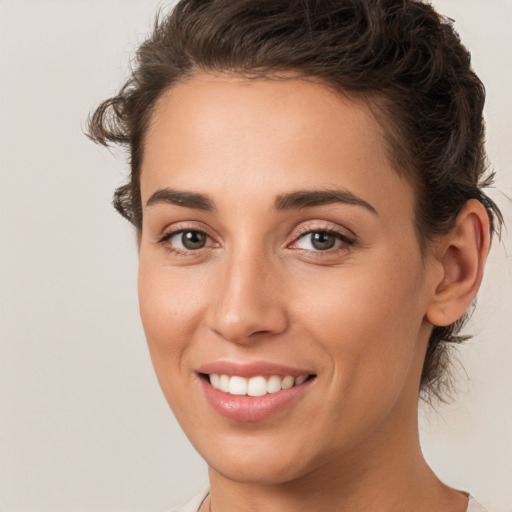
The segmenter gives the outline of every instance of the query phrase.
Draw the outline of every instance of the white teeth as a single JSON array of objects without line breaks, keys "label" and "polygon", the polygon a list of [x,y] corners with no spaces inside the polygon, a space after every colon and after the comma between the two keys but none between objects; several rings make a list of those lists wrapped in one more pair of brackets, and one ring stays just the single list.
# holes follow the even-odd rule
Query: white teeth
[{"label": "white teeth", "polygon": [[301,384],[305,382],[307,380],[307,376],[305,375],[301,376],[300,376],[295,379],[295,384],[296,386]]},{"label": "white teeth", "polygon": [[256,377],[252,377],[248,382],[247,393],[249,396],[264,396],[267,392],[267,383],[265,378],[261,376]]},{"label": "white teeth", "polygon": [[236,395],[246,395],[248,387],[248,382],[245,378],[237,376],[230,377],[229,390],[229,394]]},{"label": "white teeth", "polygon": [[219,389],[226,393],[229,392],[230,383],[230,379],[229,376],[225,375],[221,375],[219,379]]},{"label": "white teeth", "polygon": [[284,389],[288,389],[294,386],[295,379],[291,376],[286,376],[283,380],[281,384],[281,388]]},{"label": "white teeth", "polygon": [[219,375],[215,374],[210,374],[210,381],[212,386],[217,389],[220,389],[220,382],[219,384],[220,379]]},{"label": "white teeth", "polygon": [[282,379],[278,376],[271,376],[268,381],[267,384],[267,392],[270,393],[275,393],[279,391],[281,391],[281,381]]},{"label": "white teeth", "polygon": [[247,379],[243,377],[214,374],[209,374],[210,383],[214,388],[233,395],[247,395],[256,397],[264,395],[268,393],[275,393],[303,383],[307,380],[308,375],[303,375],[296,378],[289,376],[282,377],[274,375],[267,380],[264,376],[257,376]]}]

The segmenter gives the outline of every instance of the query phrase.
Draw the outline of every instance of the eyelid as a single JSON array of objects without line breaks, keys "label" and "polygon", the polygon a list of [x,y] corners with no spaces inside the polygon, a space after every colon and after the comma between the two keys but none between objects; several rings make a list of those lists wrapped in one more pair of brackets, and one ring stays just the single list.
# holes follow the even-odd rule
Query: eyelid
[{"label": "eyelid", "polygon": [[160,242],[164,242],[178,235],[189,232],[195,232],[200,233],[204,235],[209,239],[212,240],[212,237],[205,232],[201,230],[197,229],[186,228],[182,228],[174,231],[171,231],[164,235],[159,241]]},{"label": "eyelid", "polygon": [[[217,247],[220,245],[216,238],[207,227],[202,224],[198,227],[197,223],[185,222],[178,222],[178,223],[165,227],[158,236],[155,243],[162,246],[167,251],[179,256],[187,256],[191,255],[195,256],[199,256],[213,247]],[[203,234],[211,241],[206,246],[196,249],[184,249],[173,247],[168,243],[171,238],[179,234],[188,231],[195,231]]]},{"label": "eyelid", "polygon": [[200,232],[206,235],[210,238],[214,240],[216,238],[210,229],[201,222],[187,221],[182,222],[177,222],[167,226],[160,231],[157,236],[156,234],[157,242],[167,239],[171,236],[176,234],[180,232],[189,231],[195,231]]},{"label": "eyelid", "polygon": [[[310,224],[304,224],[300,226],[291,235],[292,239],[291,243],[287,244],[287,248],[313,254],[317,257],[326,257],[338,252],[347,251],[357,241],[357,237],[350,229],[328,223],[324,221]],[[299,240],[309,234],[316,233],[320,233],[318,232],[332,234],[338,237],[341,242],[339,245],[329,249],[321,250],[315,250],[293,247]]]},{"label": "eyelid", "polygon": [[[325,221],[315,221],[310,223],[304,223],[294,229],[288,239],[291,238],[291,242],[287,242],[284,247],[303,251],[327,255],[332,254],[338,251],[345,251],[357,241],[357,236],[350,229]],[[201,222],[184,221],[170,225],[163,229],[156,239],[156,244],[162,245],[167,251],[180,255],[199,254],[210,249],[221,245],[217,240],[216,236],[212,234],[211,230]],[[299,239],[309,234],[320,232],[329,233],[337,236],[342,243],[337,246],[330,249],[320,250],[312,250],[292,247]],[[208,245],[204,247],[196,249],[179,249],[174,247],[170,247],[167,241],[174,236],[187,231],[195,231],[203,234],[211,241]]]},{"label": "eyelid", "polygon": [[315,222],[302,224],[292,232],[290,236],[293,242],[294,241],[305,234],[317,232],[326,232],[336,234],[344,238],[356,241],[357,237],[353,231],[345,227],[324,221],[317,221]]}]

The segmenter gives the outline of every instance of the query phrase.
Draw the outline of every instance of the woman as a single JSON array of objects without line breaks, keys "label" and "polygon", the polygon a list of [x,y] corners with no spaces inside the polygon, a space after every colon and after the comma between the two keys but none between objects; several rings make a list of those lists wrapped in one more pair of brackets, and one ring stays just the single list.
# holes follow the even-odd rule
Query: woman
[{"label": "woman", "polygon": [[475,511],[484,509],[465,493],[448,487],[427,467],[418,442],[417,409],[420,393],[441,394],[448,343],[460,341],[459,331],[481,283],[492,232],[502,219],[497,206],[482,192],[493,177],[485,175],[482,110],[485,90],[470,66],[470,57],[447,20],[438,16],[429,5],[409,0],[267,0],[184,0],[155,26],[154,33],[139,49],[133,76],[115,97],[102,103],[90,120],[90,135],[96,142],[125,144],[131,152],[131,181],[116,192],[115,206],[137,229],[140,256],[139,293],[141,316],[156,373],[165,396],[186,434],[209,465],[210,488],[180,511],[237,511]]}]

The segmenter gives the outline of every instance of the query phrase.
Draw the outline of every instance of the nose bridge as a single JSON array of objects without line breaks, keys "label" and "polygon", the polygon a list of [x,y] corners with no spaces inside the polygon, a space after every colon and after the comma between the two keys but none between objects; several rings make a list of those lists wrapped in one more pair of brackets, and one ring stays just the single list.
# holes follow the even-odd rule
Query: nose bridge
[{"label": "nose bridge", "polygon": [[287,321],[284,306],[280,301],[277,292],[278,271],[274,262],[264,251],[249,244],[244,244],[226,254],[222,272],[219,278],[220,284],[218,298],[214,307],[212,328],[225,339],[237,343],[249,342],[254,339],[254,334],[276,334],[283,331],[286,327]]}]

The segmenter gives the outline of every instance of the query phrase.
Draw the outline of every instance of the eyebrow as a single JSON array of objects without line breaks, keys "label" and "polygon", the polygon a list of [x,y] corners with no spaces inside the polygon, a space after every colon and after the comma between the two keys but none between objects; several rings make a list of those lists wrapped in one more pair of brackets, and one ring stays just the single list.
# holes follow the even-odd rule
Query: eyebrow
[{"label": "eyebrow", "polygon": [[215,212],[216,208],[212,200],[205,194],[186,191],[180,191],[169,188],[160,189],[152,194],[146,203],[146,207],[161,203],[171,204],[188,208],[209,212]]},{"label": "eyebrow", "polygon": [[[372,213],[378,215],[377,210],[369,203],[353,193],[345,189],[340,189],[336,190],[301,190],[279,195],[276,197],[273,208],[277,211],[284,211],[294,209],[300,209],[322,205],[339,203],[363,207]],[[216,212],[217,208],[212,200],[208,195],[201,193],[186,191],[181,191],[169,188],[158,190],[152,194],[146,203],[146,207],[161,203],[171,204],[183,207],[209,212]]]},{"label": "eyebrow", "polygon": [[302,190],[277,196],[275,201],[274,208],[278,211],[293,209],[299,209],[322,205],[339,203],[364,207],[372,213],[378,215],[377,210],[369,203],[348,190],[343,189],[337,190],[320,190],[314,191],[306,190]]}]

